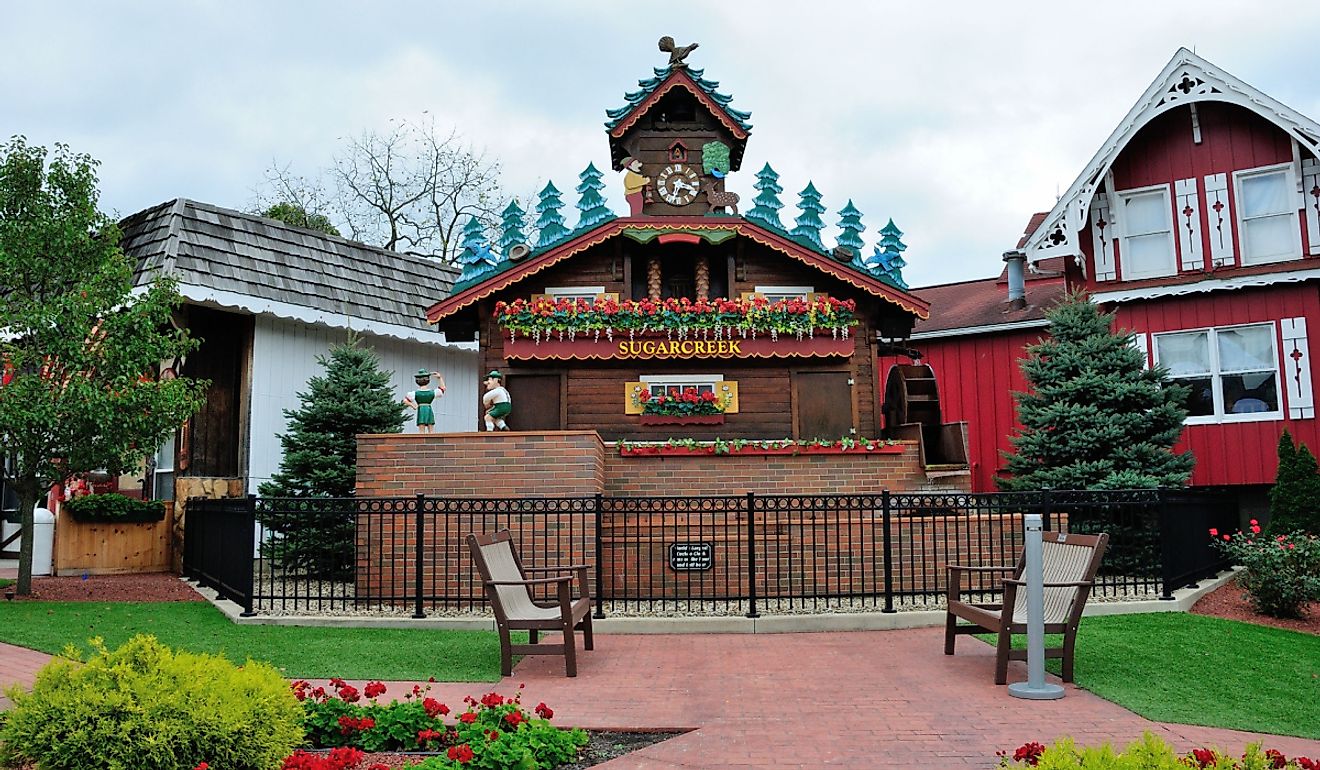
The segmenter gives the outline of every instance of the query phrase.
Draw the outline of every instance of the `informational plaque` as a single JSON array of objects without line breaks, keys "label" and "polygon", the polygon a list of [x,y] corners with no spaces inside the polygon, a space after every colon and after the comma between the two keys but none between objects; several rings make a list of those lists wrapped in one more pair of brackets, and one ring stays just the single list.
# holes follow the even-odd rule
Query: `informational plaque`
[{"label": "informational plaque", "polygon": [[669,567],[676,571],[703,571],[712,569],[713,565],[714,545],[710,542],[678,542],[669,544]]}]

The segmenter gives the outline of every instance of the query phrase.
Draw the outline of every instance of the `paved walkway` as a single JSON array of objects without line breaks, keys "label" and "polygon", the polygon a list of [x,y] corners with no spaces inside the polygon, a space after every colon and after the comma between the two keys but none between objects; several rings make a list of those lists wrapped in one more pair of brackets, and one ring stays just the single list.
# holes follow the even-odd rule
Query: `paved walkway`
[{"label": "paved walkway", "polygon": [[[694,768],[993,768],[997,749],[1011,750],[1027,741],[1072,736],[1081,744],[1127,743],[1149,729],[1183,750],[1210,744],[1239,753],[1247,742],[1260,741],[1287,754],[1320,757],[1320,741],[1151,722],[1071,685],[1064,700],[1034,703],[1013,698],[992,683],[993,653],[989,646],[964,637],[954,658],[942,655],[942,628],[899,631],[746,635],[597,635],[596,651],[580,654],[578,678],[564,678],[561,657],[524,658],[512,677],[497,684],[434,684],[431,694],[454,707],[466,696],[494,690],[509,696],[524,682],[523,701],[529,707],[543,700],[555,710],[555,723],[590,728],[699,728],[601,766],[603,770]],[[0,685],[28,681],[44,656],[0,644]],[[1025,667],[1014,662],[1009,681],[1025,679]],[[410,683],[391,687],[391,694],[400,695]]]}]

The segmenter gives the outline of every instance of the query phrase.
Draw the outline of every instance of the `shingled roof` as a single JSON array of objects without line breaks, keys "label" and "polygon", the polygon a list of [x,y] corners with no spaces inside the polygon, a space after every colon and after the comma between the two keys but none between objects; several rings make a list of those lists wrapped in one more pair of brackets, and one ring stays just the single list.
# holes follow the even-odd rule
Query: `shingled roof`
[{"label": "shingled roof", "polygon": [[136,213],[121,222],[123,250],[136,260],[135,284],[145,285],[164,273],[177,279],[181,293],[190,301],[322,325],[351,328],[385,336],[438,342],[441,336],[426,322],[425,312],[437,296],[447,295],[458,271],[433,259],[403,254],[285,224],[275,220],[180,198]]}]

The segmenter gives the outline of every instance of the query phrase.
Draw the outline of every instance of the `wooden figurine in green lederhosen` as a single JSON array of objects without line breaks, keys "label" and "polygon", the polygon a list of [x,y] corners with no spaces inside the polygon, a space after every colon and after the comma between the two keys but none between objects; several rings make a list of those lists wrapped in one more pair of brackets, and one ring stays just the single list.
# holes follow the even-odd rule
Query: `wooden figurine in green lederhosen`
[{"label": "wooden figurine in green lederhosen", "polygon": [[483,381],[486,389],[482,399],[485,409],[484,420],[487,431],[502,430],[509,430],[505,419],[512,411],[510,394],[503,386],[503,375],[496,369],[487,374]]},{"label": "wooden figurine in green lederhosen", "polygon": [[[420,388],[404,397],[404,403],[409,407],[416,410],[416,422],[419,433],[433,433],[435,422],[434,410],[431,405],[436,398],[444,393],[445,389],[444,377],[438,372],[432,372],[422,369],[417,372],[414,380]],[[430,389],[430,381],[433,374],[438,380],[438,385],[436,389]]]}]

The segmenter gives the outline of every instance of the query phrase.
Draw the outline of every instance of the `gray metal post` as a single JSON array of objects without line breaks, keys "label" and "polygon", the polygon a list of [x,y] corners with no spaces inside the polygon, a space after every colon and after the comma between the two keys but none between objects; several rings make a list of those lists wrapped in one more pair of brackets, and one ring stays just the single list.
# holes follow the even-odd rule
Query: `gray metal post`
[{"label": "gray metal post", "polygon": [[[1029,513],[1024,516],[1025,528],[1025,565],[1024,574],[1028,615],[1028,681],[1008,685],[1009,694],[1015,697],[1036,700],[1050,700],[1062,698],[1065,690],[1059,685],[1045,682],[1044,671],[1044,611],[1042,549],[1042,517],[1040,513]],[[1013,613],[1013,607],[1004,606],[1003,613]]]}]

